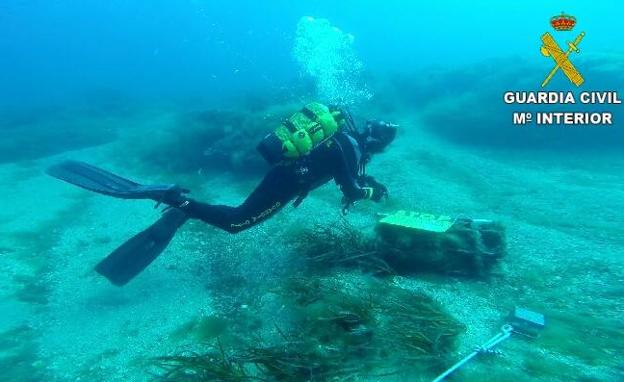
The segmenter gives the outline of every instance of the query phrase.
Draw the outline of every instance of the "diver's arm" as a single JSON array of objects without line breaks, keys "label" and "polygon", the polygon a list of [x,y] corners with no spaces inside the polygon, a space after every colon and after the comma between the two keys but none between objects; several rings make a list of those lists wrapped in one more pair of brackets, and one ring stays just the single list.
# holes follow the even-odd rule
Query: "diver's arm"
[{"label": "diver's arm", "polygon": [[334,179],[336,183],[340,188],[346,200],[349,204],[362,199],[366,199],[372,197],[372,189],[368,187],[361,187],[357,178],[357,169],[350,165],[340,144],[336,144],[333,151],[334,157],[333,163],[336,163],[334,174]]},{"label": "diver's arm", "polygon": [[337,173],[335,178],[336,182],[339,186],[345,198],[351,202],[353,202],[364,199],[369,199],[372,195],[372,189],[369,187],[360,187],[355,178],[347,174],[342,174],[344,170],[339,170],[340,175]]},{"label": "diver's arm", "polygon": [[337,144],[338,157],[335,162],[339,164],[336,168],[334,177],[336,182],[339,186],[344,195],[343,202],[343,212],[356,201],[366,199],[379,202],[383,199],[388,197],[388,190],[384,185],[378,182],[370,175],[357,176],[357,169],[350,166],[342,149]]}]

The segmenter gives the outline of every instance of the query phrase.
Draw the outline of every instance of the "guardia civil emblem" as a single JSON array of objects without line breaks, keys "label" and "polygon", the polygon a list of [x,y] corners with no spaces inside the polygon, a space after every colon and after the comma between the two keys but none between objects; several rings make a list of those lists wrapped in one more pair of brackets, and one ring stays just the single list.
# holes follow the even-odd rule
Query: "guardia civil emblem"
[{"label": "guardia civil emblem", "polygon": [[[572,42],[567,42],[569,48],[565,52],[561,49],[551,34],[547,32],[541,36],[542,43],[541,52],[544,56],[553,58],[555,65],[541,85],[541,87],[545,87],[559,70],[576,86],[580,86],[585,80],[570,60],[571,53],[580,53],[578,46],[585,35],[585,32],[581,32]],[[560,15],[555,16],[550,19],[550,23],[556,32],[571,32],[576,24],[576,17],[563,13]]]}]

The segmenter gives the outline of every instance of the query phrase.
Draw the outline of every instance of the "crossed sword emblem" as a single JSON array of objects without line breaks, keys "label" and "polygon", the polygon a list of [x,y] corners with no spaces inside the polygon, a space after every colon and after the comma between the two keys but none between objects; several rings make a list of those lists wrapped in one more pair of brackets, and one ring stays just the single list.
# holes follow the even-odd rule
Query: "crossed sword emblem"
[{"label": "crossed sword emblem", "polygon": [[568,79],[577,86],[580,86],[584,81],[582,76],[568,58],[572,52],[580,53],[580,51],[577,47],[585,35],[585,31],[580,33],[573,42],[568,42],[569,49],[564,53],[550,33],[546,32],[541,37],[543,44],[541,48],[541,53],[545,56],[551,56],[556,64],[541,85],[541,87],[545,87],[560,68]]}]

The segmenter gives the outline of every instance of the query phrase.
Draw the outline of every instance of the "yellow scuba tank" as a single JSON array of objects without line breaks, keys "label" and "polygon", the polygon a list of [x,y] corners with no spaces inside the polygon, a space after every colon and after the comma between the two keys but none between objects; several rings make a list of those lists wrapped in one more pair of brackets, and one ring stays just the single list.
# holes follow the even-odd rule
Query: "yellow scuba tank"
[{"label": "yellow scuba tank", "polygon": [[257,148],[264,158],[272,165],[285,161],[297,159],[309,154],[313,150],[336,133],[343,118],[340,111],[331,111],[329,107],[320,103],[314,102],[306,105],[299,111],[295,113],[281,123],[277,129],[263,138]]}]

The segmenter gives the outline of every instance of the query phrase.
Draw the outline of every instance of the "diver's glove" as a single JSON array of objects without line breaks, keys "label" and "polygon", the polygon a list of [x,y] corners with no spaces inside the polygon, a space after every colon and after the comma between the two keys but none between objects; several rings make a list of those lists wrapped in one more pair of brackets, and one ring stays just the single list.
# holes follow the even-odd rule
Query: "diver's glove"
[{"label": "diver's glove", "polygon": [[366,192],[365,198],[372,200],[376,202],[380,202],[383,198],[387,199],[389,194],[387,188],[382,184],[378,182],[371,176],[363,176],[360,181],[362,185],[362,187]]},{"label": "diver's glove", "polygon": [[[364,175],[360,177],[357,181],[358,184],[364,192],[364,195],[360,198],[365,200],[367,199],[372,201],[379,202],[383,199],[387,199],[389,194],[387,188],[382,184],[378,182],[371,176]],[[343,195],[342,202],[342,211],[343,215],[347,214],[349,210],[357,200],[351,199]]]}]

